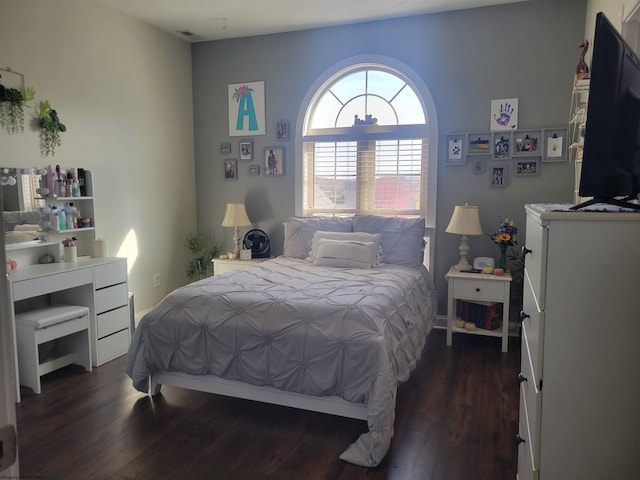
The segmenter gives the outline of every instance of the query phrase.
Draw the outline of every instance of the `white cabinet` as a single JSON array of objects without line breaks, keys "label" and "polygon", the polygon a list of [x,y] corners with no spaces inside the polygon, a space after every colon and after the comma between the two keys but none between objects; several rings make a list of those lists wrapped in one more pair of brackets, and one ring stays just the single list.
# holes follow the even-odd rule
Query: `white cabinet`
[{"label": "white cabinet", "polygon": [[636,252],[640,236],[640,214],[634,213],[548,211],[544,205],[527,205],[526,248],[532,251],[526,255],[523,307],[518,461],[518,479],[565,480],[636,479],[640,470],[640,331],[638,324],[640,308],[640,256]]},{"label": "white cabinet", "polygon": [[94,270],[95,308],[95,325],[93,362],[97,366],[113,359],[127,352],[130,341],[130,315],[128,303],[128,294],[126,261],[97,265]]},{"label": "white cabinet", "polygon": [[[447,337],[446,342],[448,346],[452,345],[452,339],[453,333],[461,333],[500,337],[502,340],[501,344],[502,352],[507,352],[508,346],[509,308],[511,275],[507,273],[502,276],[461,272],[452,267],[445,277],[448,282]],[[457,299],[473,302],[493,302],[502,303],[502,324],[500,330],[487,330],[480,328],[471,331],[454,326],[454,322],[457,317]]]}]

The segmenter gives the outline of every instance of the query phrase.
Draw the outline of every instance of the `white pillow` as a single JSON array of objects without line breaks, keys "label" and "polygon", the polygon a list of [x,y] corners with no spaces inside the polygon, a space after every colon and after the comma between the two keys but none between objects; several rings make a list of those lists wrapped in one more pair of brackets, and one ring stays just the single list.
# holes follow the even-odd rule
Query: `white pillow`
[{"label": "white pillow", "polygon": [[309,256],[309,254],[314,233],[319,230],[328,231],[352,232],[352,222],[351,218],[334,217],[291,217],[284,224],[284,248],[283,255],[290,257],[304,259]]},{"label": "white pillow", "polygon": [[365,242],[346,240],[320,239],[317,243],[316,252],[313,263],[320,266],[344,267],[355,268],[364,268],[368,269],[372,268],[374,261],[377,261],[377,256],[378,244],[375,242]]},{"label": "white pillow", "polygon": [[382,262],[383,255],[382,248],[380,244],[381,240],[381,235],[364,232],[347,232],[325,231],[316,231],[313,236],[311,247],[307,261],[314,262],[318,254],[317,252],[319,244],[322,240],[335,240],[356,242],[373,243],[375,247],[373,251],[374,255],[371,261],[371,266],[376,267],[383,263]]}]

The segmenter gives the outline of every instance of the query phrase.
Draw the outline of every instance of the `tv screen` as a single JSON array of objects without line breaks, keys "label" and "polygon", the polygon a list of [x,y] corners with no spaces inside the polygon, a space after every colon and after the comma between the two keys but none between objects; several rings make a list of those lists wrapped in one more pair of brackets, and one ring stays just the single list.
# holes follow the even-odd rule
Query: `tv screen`
[{"label": "tv screen", "polygon": [[572,207],[576,209],[599,203],[610,204],[640,210],[640,205],[629,201],[637,198],[640,191],[640,61],[634,52],[601,11],[596,18],[586,123],[584,135],[584,147],[579,189],[580,197],[594,197],[589,201]]}]

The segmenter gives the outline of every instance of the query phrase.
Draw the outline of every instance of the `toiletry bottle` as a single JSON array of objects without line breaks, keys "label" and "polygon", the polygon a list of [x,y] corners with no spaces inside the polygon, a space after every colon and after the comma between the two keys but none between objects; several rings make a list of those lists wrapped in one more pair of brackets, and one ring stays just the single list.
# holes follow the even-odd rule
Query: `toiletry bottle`
[{"label": "toiletry bottle", "polygon": [[51,226],[55,231],[59,231],[60,229],[60,221],[59,217],[60,213],[58,209],[57,205],[51,205],[50,209],[51,209],[50,215],[51,221]]},{"label": "toiletry bottle", "polygon": [[66,230],[66,213],[64,209],[60,209],[59,212],[59,231]]},{"label": "toiletry bottle", "polygon": [[47,196],[56,198],[56,173],[53,166],[49,165],[47,169],[47,187],[48,191]]}]

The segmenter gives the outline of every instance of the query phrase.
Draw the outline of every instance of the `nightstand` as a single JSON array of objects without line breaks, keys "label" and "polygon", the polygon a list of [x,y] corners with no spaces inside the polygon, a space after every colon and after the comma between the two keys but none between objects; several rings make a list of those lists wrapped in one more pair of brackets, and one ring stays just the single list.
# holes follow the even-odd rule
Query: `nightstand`
[{"label": "nightstand", "polygon": [[[445,276],[448,282],[447,336],[447,345],[451,346],[453,333],[462,333],[498,337],[502,337],[502,352],[508,352],[509,307],[511,275],[507,272],[502,276],[490,274],[460,272],[452,268]],[[500,330],[490,330],[479,328],[468,330],[456,327],[454,323],[457,316],[457,300],[481,303],[503,303],[502,324]]]},{"label": "nightstand", "polygon": [[230,259],[225,259],[215,258],[212,259],[213,269],[213,275],[219,275],[228,272],[241,269],[250,266],[255,265],[264,261],[269,260],[269,258],[257,258],[248,260]]}]

